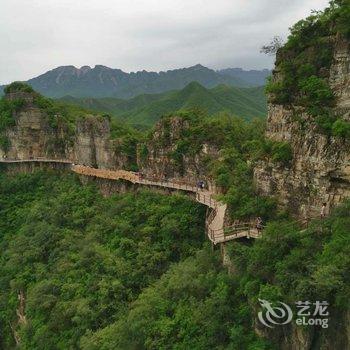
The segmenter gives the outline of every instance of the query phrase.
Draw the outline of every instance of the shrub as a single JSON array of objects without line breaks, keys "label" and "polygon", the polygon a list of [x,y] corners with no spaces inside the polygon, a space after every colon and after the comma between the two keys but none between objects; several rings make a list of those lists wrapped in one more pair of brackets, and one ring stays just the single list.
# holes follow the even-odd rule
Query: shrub
[{"label": "shrub", "polygon": [[13,117],[13,113],[20,110],[25,102],[21,99],[18,99],[10,101],[5,99],[1,99],[0,102],[0,132],[4,131],[5,130],[10,127],[15,125],[15,120]]},{"label": "shrub", "polygon": [[146,145],[144,144],[143,143],[140,147],[139,151],[139,155],[141,160],[144,161],[146,160],[149,154],[149,151]]},{"label": "shrub", "polygon": [[18,81],[10,84],[5,87],[4,91],[6,94],[16,92],[25,92],[29,93],[34,92],[33,88],[27,84],[22,82],[18,82]]},{"label": "shrub", "polygon": [[342,138],[350,139],[350,123],[347,121],[340,119],[339,119],[335,121],[332,126],[332,132],[334,136],[335,136],[344,137]]},{"label": "shrub", "polygon": [[337,7],[335,11],[336,23],[335,29],[341,33],[348,38],[350,38],[350,25],[349,27],[350,19],[350,11],[349,0],[335,0],[333,5],[337,6]]},{"label": "shrub", "polygon": [[0,147],[4,152],[8,152],[8,151],[10,147],[10,141],[6,135],[0,135]]},{"label": "shrub", "polygon": [[314,75],[310,76],[310,77],[302,79],[299,83],[300,92],[302,93],[302,98],[303,102],[307,105],[330,105],[333,101],[334,98],[333,93],[328,84],[325,80]]},{"label": "shrub", "polygon": [[313,75],[316,73],[316,70],[315,66],[309,63],[307,63],[298,67],[297,73],[299,77],[305,77]]},{"label": "shrub", "polygon": [[270,79],[267,83],[266,87],[265,88],[265,92],[272,95],[272,102],[279,104],[285,104],[289,102],[290,100],[290,95],[287,90],[283,82],[274,82]]},{"label": "shrub", "polygon": [[293,155],[292,153],[292,149],[289,143],[285,142],[275,142],[272,147],[271,155],[271,159],[275,162],[280,162],[285,164],[289,163],[292,159]]},{"label": "shrub", "polygon": [[332,127],[335,120],[335,118],[331,116],[331,114],[330,113],[322,112],[316,117],[316,124],[320,127],[321,131],[325,133],[326,135],[330,135],[332,132]]}]

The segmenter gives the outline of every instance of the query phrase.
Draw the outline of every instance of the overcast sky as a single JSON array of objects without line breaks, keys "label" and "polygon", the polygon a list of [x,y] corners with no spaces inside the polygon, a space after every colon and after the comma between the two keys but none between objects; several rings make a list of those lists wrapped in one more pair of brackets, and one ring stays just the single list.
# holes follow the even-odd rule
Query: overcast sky
[{"label": "overcast sky", "polygon": [[125,71],[150,70],[158,71],[190,66],[199,63],[212,68],[241,67],[247,69],[271,68],[274,59],[259,53],[259,48],[275,35],[286,37],[289,27],[298,20],[309,14],[312,9],[323,9],[329,0],[142,0],[0,0],[0,83],[7,83],[14,80],[25,80],[43,73],[60,65],[73,65],[77,66],[102,64],[114,68],[119,68]]}]

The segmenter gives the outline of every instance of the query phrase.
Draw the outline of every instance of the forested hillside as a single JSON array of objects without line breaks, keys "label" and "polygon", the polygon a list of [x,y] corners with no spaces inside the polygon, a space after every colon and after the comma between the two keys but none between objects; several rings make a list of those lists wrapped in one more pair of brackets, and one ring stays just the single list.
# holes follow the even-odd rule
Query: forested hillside
[{"label": "forested hillside", "polygon": [[211,89],[207,89],[196,82],[192,82],[183,89],[178,91],[173,91],[160,94],[141,95],[128,100],[124,100],[112,98],[81,98],[65,97],[59,100],[64,102],[74,104],[96,111],[109,113],[130,124],[137,125],[150,126],[154,124],[161,116],[190,109],[200,109],[210,115],[224,112],[241,117],[245,119],[251,119],[266,116],[267,110],[266,99],[263,87],[249,88],[237,88],[224,85],[220,85]]},{"label": "forested hillside", "polygon": [[[277,349],[273,344],[283,335],[275,332],[270,343],[256,336],[252,328],[258,297],[292,302],[296,299],[323,298],[332,304],[332,312],[338,315],[332,322],[340,322],[339,310],[346,308],[349,295],[349,276],[344,274],[344,268],[349,265],[349,202],[323,223],[316,223],[307,231],[299,232],[297,225],[286,221],[271,222],[263,239],[252,244],[235,243],[230,250],[232,262],[238,268],[233,276],[221,264],[219,250],[212,252],[204,238],[204,212],[202,207],[183,196],[166,196],[145,191],[103,198],[92,185],[81,185],[76,177],[49,172],[39,172],[29,175],[0,175],[0,281],[1,329],[0,346],[5,349],[11,349],[17,339],[27,349],[135,349],[184,348]],[[342,337],[335,332],[328,339],[335,344]]]}]

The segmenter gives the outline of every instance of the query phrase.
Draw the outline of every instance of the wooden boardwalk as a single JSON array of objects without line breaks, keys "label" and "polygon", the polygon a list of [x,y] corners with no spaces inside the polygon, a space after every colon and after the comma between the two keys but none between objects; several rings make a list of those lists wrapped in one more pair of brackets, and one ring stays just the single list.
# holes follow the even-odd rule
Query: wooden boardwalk
[{"label": "wooden boardwalk", "polygon": [[161,180],[147,179],[142,177],[137,173],[120,169],[120,170],[93,168],[88,166],[75,164],[71,160],[59,159],[38,158],[32,159],[10,159],[2,158],[0,163],[54,163],[69,164],[72,171],[80,175],[111,180],[125,180],[137,184],[148,186],[160,187],[194,193],[196,201],[210,208],[211,211],[206,221],[206,228],[207,236],[213,244],[223,243],[229,241],[240,238],[260,238],[259,233],[251,223],[241,223],[230,226],[225,226],[224,221],[227,205],[219,201],[215,198],[215,194],[207,190],[201,190],[192,184],[188,184],[182,181],[171,180]]}]

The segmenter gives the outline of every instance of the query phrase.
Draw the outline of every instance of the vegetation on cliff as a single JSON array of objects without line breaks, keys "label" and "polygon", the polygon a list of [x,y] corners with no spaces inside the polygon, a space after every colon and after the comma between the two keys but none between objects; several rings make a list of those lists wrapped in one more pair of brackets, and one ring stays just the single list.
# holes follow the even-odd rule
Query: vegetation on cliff
[{"label": "vegetation on cliff", "polygon": [[[91,184],[82,186],[75,176],[40,172],[29,175],[0,176],[0,287],[0,318],[1,330],[0,347],[10,349],[14,343],[14,329],[23,349],[99,349],[220,348],[259,350],[275,349],[273,345],[258,337],[251,331],[258,303],[258,297],[272,301],[284,301],[293,306],[296,300],[327,300],[331,306],[331,327],[335,327],[338,315],[347,310],[350,293],[349,255],[350,203],[346,203],[325,220],[313,223],[308,230],[301,231],[296,223],[285,221],[270,222],[264,237],[253,244],[233,243],[229,253],[237,273],[230,275],[221,265],[218,251],[211,251],[205,242],[203,222],[205,214],[201,206],[182,196],[166,196],[145,191],[134,194],[120,194],[104,199]],[[19,306],[18,294],[24,296],[24,307],[20,322],[16,310]],[[317,328],[312,337],[319,337],[320,332]]]},{"label": "vegetation on cliff", "polygon": [[[323,11],[314,12],[311,16],[298,22],[292,27],[286,44],[278,50],[276,64],[276,78],[271,78],[265,90],[270,94],[271,102],[284,105],[303,107],[308,114],[312,116],[322,132],[345,137],[349,136],[349,123],[345,121],[337,122],[337,117],[331,112],[335,102],[335,97],[328,83],[329,69],[332,63],[334,46],[337,35],[344,36],[350,39],[349,25],[350,21],[350,5],[348,0],[330,1],[330,6]],[[300,111],[295,109],[296,119]]]},{"label": "vegetation on cliff", "polygon": [[6,152],[10,146],[8,138],[6,135],[6,130],[11,127],[15,126],[15,121],[12,115],[17,111],[21,109],[24,103],[23,100],[18,99],[9,101],[2,98],[0,101],[0,148]]},{"label": "vegetation on cliff", "polygon": [[159,278],[171,264],[192,255],[203,243],[204,209],[184,197],[173,196],[167,197],[148,192],[120,195],[105,199],[92,186],[82,187],[74,176],[59,176],[55,174],[37,173],[33,175],[18,175],[16,178],[0,175],[0,189],[2,194],[0,200],[0,243],[1,257],[0,290],[2,347],[8,348],[13,341],[13,335],[9,323],[16,324],[17,293],[25,291],[27,324],[21,330],[21,337],[24,348],[39,349],[65,349],[77,346],[79,339],[86,331],[101,328],[118,319],[130,302],[136,299],[141,291]]},{"label": "vegetation on cliff", "polygon": [[[171,347],[218,348],[231,345],[232,349],[238,349],[237,331],[244,327],[247,333],[239,337],[241,342],[258,345],[265,344],[249,330],[250,316],[247,310],[238,312],[239,301],[235,295],[236,284],[221,265],[218,252],[212,252],[205,241],[204,230],[205,209],[184,196],[166,196],[145,191],[136,193],[120,194],[104,199],[92,185],[82,186],[75,176],[41,172],[28,175],[0,176],[0,302],[1,348],[8,349],[14,345],[13,328],[17,331],[23,349],[126,349],[130,348],[155,349]],[[18,296],[21,292],[24,296],[25,304],[24,315],[26,321],[18,323]]]},{"label": "vegetation on cliff", "polygon": [[4,92],[5,94],[14,93],[21,93],[19,92],[28,93],[34,93],[34,89],[29,85],[25,83],[17,81],[8,85],[4,88]]},{"label": "vegetation on cliff", "polygon": [[[263,238],[255,242],[251,247],[235,242],[229,247],[232,263],[236,268],[235,272],[240,283],[237,292],[246,298],[249,305],[254,305],[257,297],[266,300],[278,302],[282,300],[298,312],[295,302],[300,301],[327,301],[330,305],[329,309],[332,331],[327,335],[328,341],[334,348],[341,348],[342,340],[347,335],[343,328],[337,337],[334,332],[339,331],[343,324],[342,320],[350,309],[349,301],[350,295],[350,201],[348,201],[334,211],[327,219],[313,221],[307,229],[300,230],[297,222],[279,221],[271,222],[265,230]],[[313,339],[313,344],[319,344],[321,340],[321,329],[315,328],[314,330],[304,329]]]},{"label": "vegetation on cliff", "polygon": [[[200,155],[200,165],[202,172],[213,178],[217,186],[222,189],[223,193],[222,199],[229,204],[230,212],[233,219],[249,219],[261,216],[271,218],[277,215],[275,208],[275,201],[271,198],[264,197],[258,195],[253,183],[253,171],[256,160],[267,159],[277,164],[288,164],[293,156],[289,143],[267,140],[264,136],[264,121],[257,119],[250,122],[223,114],[213,118],[207,116],[200,111],[195,110],[174,116],[164,117],[158,125],[155,133],[150,133],[148,138],[140,149],[140,158],[147,158],[150,150],[162,150],[171,161],[171,165],[181,174],[185,174],[186,167],[190,162],[194,163],[196,156]],[[216,150],[214,154],[206,154],[202,151],[205,145]],[[178,123],[182,126],[177,128]]]},{"label": "vegetation on cliff", "polygon": [[[169,347],[183,349],[193,348],[200,349],[218,349],[222,348],[235,349],[275,349],[273,345],[255,337],[247,331],[252,325],[252,319],[257,318],[256,309],[258,297],[275,303],[282,300],[294,308],[297,300],[326,300],[330,305],[331,320],[330,327],[335,330],[339,321],[349,308],[348,300],[350,296],[349,250],[350,244],[348,232],[350,228],[350,202],[336,210],[325,222],[316,222],[306,231],[301,231],[296,223],[288,222],[275,222],[269,225],[263,238],[253,244],[234,243],[230,247],[229,252],[235,271],[235,275],[227,276],[219,267],[212,256],[203,256],[203,251],[173,267],[154,284],[143,291],[129,309],[125,318],[94,334],[89,334],[82,339],[83,348],[92,349],[157,349]],[[317,328],[311,336],[317,343],[321,338],[321,330]],[[273,340],[278,344],[280,340],[278,336],[279,332],[275,328]],[[281,339],[286,335],[281,333]]]},{"label": "vegetation on cliff", "polygon": [[21,112],[25,113],[31,108],[37,108],[42,114],[44,122],[46,120],[51,131],[57,131],[56,135],[58,139],[52,139],[49,146],[52,149],[44,150],[49,153],[61,149],[63,155],[66,145],[71,145],[78,123],[87,119],[95,123],[107,120],[110,124],[110,138],[116,140],[116,150],[128,158],[132,169],[136,169],[136,143],[142,139],[142,135],[132,128],[125,125],[121,122],[112,118],[107,114],[92,112],[82,107],[61,102],[45,97],[34,91],[29,85],[19,82],[14,82],[6,87],[5,91],[6,95],[0,99],[0,147],[3,151],[7,152],[10,146],[10,142],[7,136],[7,131],[16,125],[16,115]]}]

